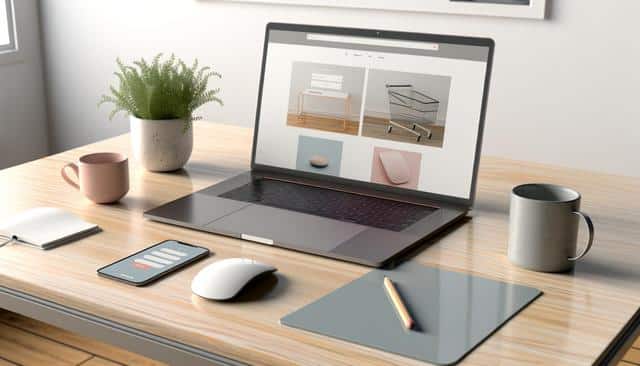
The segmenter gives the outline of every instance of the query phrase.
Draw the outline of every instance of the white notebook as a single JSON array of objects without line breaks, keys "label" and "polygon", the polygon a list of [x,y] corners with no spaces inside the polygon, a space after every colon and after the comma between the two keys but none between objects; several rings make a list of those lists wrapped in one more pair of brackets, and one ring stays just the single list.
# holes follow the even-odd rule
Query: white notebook
[{"label": "white notebook", "polygon": [[97,225],[83,221],[73,214],[59,208],[45,207],[36,207],[22,212],[0,223],[0,236],[11,238],[18,242],[43,249],[48,249],[71,242],[100,231],[100,229]]}]

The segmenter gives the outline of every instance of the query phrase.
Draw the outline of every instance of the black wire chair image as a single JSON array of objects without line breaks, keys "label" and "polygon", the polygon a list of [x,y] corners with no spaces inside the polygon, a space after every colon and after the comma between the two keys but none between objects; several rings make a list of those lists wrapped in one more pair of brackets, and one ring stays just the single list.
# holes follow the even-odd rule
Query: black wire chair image
[{"label": "black wire chair image", "polygon": [[423,136],[430,140],[432,136],[432,131],[427,126],[435,123],[438,112],[440,102],[436,99],[429,96],[417,90],[410,84],[386,84],[386,87],[389,101],[390,115],[389,123],[386,132],[390,134],[394,126],[415,136],[418,143]]}]

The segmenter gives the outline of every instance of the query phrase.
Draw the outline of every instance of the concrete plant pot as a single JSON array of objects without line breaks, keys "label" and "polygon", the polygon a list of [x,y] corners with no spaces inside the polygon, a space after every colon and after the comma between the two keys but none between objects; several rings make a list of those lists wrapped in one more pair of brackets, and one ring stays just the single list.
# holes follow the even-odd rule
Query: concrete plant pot
[{"label": "concrete plant pot", "polygon": [[134,159],[146,169],[150,171],[159,172],[173,171],[182,168],[187,162],[191,156],[193,145],[193,128],[184,131],[184,119],[160,120],[145,120],[130,116],[131,143]]}]

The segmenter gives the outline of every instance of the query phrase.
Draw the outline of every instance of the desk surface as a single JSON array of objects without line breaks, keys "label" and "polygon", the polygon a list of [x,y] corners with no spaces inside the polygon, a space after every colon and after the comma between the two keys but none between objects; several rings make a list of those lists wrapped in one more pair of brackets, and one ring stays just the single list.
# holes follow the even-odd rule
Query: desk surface
[{"label": "desk surface", "polygon": [[[12,245],[0,249],[0,284],[66,306],[243,362],[269,365],[314,364],[355,365],[422,364],[406,358],[281,326],[278,319],[369,271],[366,267],[152,222],[142,218],[143,211],[227,178],[248,168],[252,133],[250,129],[198,122],[195,126],[195,151],[185,170],[171,174],[149,173],[131,163],[131,191],[120,203],[112,205],[94,205],[60,179],[59,170],[64,164],[86,153],[105,150],[129,153],[128,135],[121,136],[0,171],[0,219],[34,206],[47,205],[62,207],[102,227],[104,232],[50,251],[41,251],[26,246]],[[476,207],[470,219],[426,246],[413,257],[418,262],[446,269],[539,288],[544,294],[463,360],[469,364],[494,364],[497,357],[510,363],[592,364],[637,311],[640,298],[640,179],[615,176],[491,158],[482,158]],[[574,274],[548,274],[531,272],[511,265],[506,256],[508,201],[510,188],[518,183],[541,181],[568,185],[583,193],[583,209],[591,214],[596,226],[596,238],[593,250],[578,266]],[[211,262],[230,257],[250,257],[279,267],[279,281],[263,300],[231,304],[205,301],[190,293],[190,281],[199,270]],[[97,276],[95,269],[169,237],[209,247],[216,255],[146,288],[131,287]]]}]

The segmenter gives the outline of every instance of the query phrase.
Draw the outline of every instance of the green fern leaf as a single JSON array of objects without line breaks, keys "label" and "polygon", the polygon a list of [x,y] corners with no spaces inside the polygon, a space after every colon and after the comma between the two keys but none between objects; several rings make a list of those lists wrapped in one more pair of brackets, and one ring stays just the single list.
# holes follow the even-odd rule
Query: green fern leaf
[{"label": "green fern leaf", "polygon": [[199,62],[196,58],[190,66],[172,54],[167,60],[163,61],[161,52],[149,62],[142,58],[133,62],[133,66],[125,65],[120,59],[116,59],[117,70],[114,74],[118,80],[118,85],[109,87],[110,94],[101,96],[97,106],[107,103],[113,104],[113,109],[108,116],[111,120],[118,112],[124,112],[139,118],[154,120],[169,119],[185,119],[184,129],[186,132],[192,126],[192,122],[203,117],[193,115],[195,110],[207,103],[214,102],[223,105],[222,99],[218,98],[219,88],[208,89],[209,81],[212,77],[220,79],[222,75],[214,71],[209,66],[199,67]]}]

